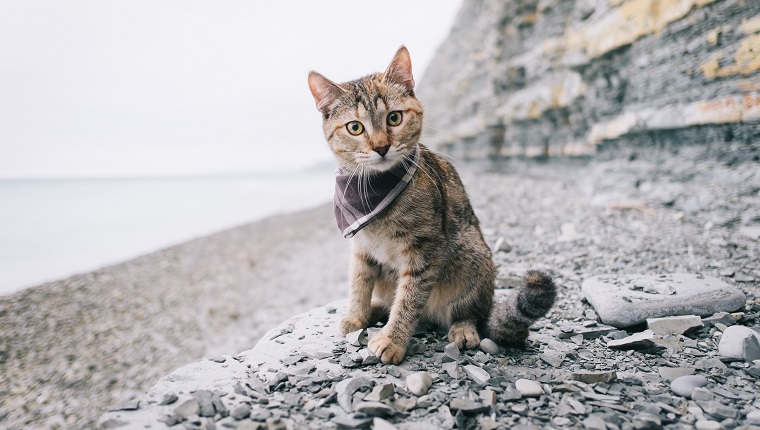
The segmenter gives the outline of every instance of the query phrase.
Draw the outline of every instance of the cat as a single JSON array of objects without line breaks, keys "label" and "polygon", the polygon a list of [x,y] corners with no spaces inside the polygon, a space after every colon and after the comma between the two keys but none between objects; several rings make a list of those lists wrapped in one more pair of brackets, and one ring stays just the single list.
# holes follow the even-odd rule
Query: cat
[{"label": "cat", "polygon": [[[384,363],[396,364],[402,361],[417,324],[421,322],[437,324],[448,328],[448,340],[461,349],[478,347],[483,334],[501,345],[523,342],[528,336],[528,326],[547,313],[555,301],[556,288],[551,277],[541,271],[527,271],[522,287],[501,303],[494,304],[496,268],[460,178],[451,164],[419,142],[423,127],[423,107],[415,95],[411,61],[408,50],[402,45],[385,72],[338,84],[313,71],[309,73],[308,84],[322,118],[325,137],[340,166],[336,191],[336,218],[345,237],[351,237],[350,292],[347,311],[340,324],[343,335],[385,321],[381,331],[369,340],[368,348]],[[390,199],[376,188],[402,190]],[[382,198],[386,205],[378,210],[376,205]]]}]

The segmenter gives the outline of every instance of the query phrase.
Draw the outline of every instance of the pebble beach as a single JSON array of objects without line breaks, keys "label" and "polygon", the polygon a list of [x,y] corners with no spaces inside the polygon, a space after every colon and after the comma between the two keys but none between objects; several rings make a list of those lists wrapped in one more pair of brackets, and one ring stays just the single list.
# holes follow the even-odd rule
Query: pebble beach
[{"label": "pebble beach", "polygon": [[[305,212],[269,219],[213,235],[111,267],[34,288],[0,299],[0,426],[11,428],[37,427],[92,428],[107,406],[137,398],[172,369],[199,359],[249,350],[264,333],[288,317],[345,296],[348,245],[336,230],[329,205]],[[526,269],[544,269],[554,276],[561,292],[555,308],[534,326],[535,335],[525,350],[509,352],[499,364],[531,369],[529,381],[513,388],[529,390],[551,381],[557,368],[577,372],[619,367],[620,358],[593,342],[565,351],[551,333],[563,331],[568,323],[596,322],[598,317],[581,292],[583,281],[598,275],[645,275],[688,273],[715,277],[743,292],[747,302],[741,314],[731,318],[751,329],[759,312],[758,231],[760,224],[760,175],[755,162],[741,149],[712,152],[708,145],[604,152],[594,159],[512,160],[495,164],[458,166],[499,268],[498,288],[513,288]],[[593,414],[595,405],[580,403],[582,412],[558,414],[558,404],[544,399],[544,409],[529,401],[495,408],[504,425],[552,423],[553,427],[588,427],[604,418]],[[697,358],[683,353],[650,359],[635,352],[622,368],[658,374],[657,367],[694,368]],[[759,402],[742,393],[757,391],[755,379],[722,377],[721,389],[741,400],[741,410],[735,409],[734,428]],[[444,382],[474,380],[488,363],[474,353],[464,356],[463,375],[444,377]],[[646,409],[637,419],[645,429],[665,425],[649,415],[674,413],[678,408],[661,397],[660,410]],[[711,325],[687,343],[709,355],[716,329]],[[446,425],[483,426],[477,417],[452,414]],[[709,416],[687,417],[685,424],[708,421],[728,427]],[[625,382],[610,393],[582,401],[592,403],[636,383]],[[316,417],[329,426],[341,425],[328,413]],[[436,360],[426,360],[424,370],[440,374]],[[620,428],[635,428],[636,421],[623,419]],[[444,344],[434,346],[435,353],[445,353]],[[455,402],[457,408],[468,409],[465,400]],[[426,410],[448,399],[434,400]]]}]

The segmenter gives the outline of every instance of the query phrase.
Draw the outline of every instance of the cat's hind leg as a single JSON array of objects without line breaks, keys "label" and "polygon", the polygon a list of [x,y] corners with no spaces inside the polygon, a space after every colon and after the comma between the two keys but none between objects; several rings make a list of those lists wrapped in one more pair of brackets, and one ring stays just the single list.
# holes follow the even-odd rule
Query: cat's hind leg
[{"label": "cat's hind leg", "polygon": [[478,347],[480,343],[480,338],[478,334],[476,322],[472,320],[459,320],[453,322],[448,333],[448,340],[456,344],[459,349],[472,349]]}]

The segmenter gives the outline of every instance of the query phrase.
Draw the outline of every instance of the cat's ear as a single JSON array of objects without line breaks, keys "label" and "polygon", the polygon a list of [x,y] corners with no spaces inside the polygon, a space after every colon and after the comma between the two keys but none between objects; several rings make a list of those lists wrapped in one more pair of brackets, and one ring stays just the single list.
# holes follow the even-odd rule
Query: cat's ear
[{"label": "cat's ear", "polygon": [[343,95],[344,91],[341,87],[317,72],[311,71],[308,77],[308,81],[311,92],[315,100],[317,109],[324,114],[328,114],[333,104]]},{"label": "cat's ear", "polygon": [[415,82],[412,73],[412,66],[409,53],[406,47],[402,45],[398,50],[384,74],[386,81],[402,86],[408,94],[413,94]]}]

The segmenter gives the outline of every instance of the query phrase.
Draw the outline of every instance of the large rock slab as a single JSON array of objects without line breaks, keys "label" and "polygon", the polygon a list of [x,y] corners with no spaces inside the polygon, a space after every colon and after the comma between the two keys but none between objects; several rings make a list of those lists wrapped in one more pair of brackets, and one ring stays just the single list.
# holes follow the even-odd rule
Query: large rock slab
[{"label": "large rock slab", "polygon": [[592,305],[603,322],[616,327],[627,327],[643,323],[649,318],[682,315],[692,315],[708,316],[721,311],[733,311],[745,305],[746,297],[740,290],[716,278],[707,276],[687,274],[672,274],[655,276],[637,275],[598,275],[584,281],[581,289],[588,302]]}]

